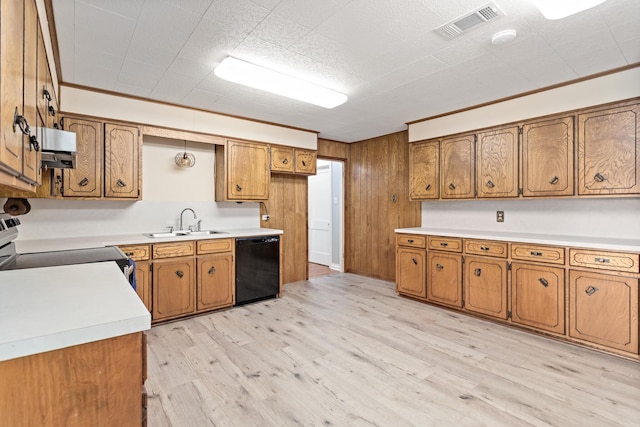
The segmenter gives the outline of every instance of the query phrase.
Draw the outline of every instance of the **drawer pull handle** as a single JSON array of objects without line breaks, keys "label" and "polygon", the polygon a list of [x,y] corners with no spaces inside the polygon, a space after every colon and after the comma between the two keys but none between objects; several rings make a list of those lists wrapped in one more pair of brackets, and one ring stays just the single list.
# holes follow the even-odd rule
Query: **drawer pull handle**
[{"label": "drawer pull handle", "polygon": [[134,252],[127,252],[124,254],[128,257],[130,257],[134,256]]},{"label": "drawer pull handle", "polygon": [[603,258],[598,257],[594,258],[594,261],[598,263],[610,263],[610,259],[606,258]]},{"label": "drawer pull handle", "polygon": [[489,251],[490,249],[491,248],[486,246],[482,246],[479,248],[483,251]]},{"label": "drawer pull handle", "polygon": [[598,173],[595,174],[594,179],[598,182],[603,182],[607,179],[603,175],[598,172]]},{"label": "drawer pull handle", "polygon": [[208,270],[208,274],[211,275],[215,273],[216,271],[215,267],[213,266]]},{"label": "drawer pull handle", "polygon": [[440,245],[440,246],[445,247],[449,246],[447,245],[449,244],[445,242],[441,242]]},{"label": "drawer pull handle", "polygon": [[78,183],[79,186],[82,187],[86,186],[89,182],[88,178],[84,177],[86,178],[84,178],[79,182]]},{"label": "drawer pull handle", "polygon": [[286,158],[282,160],[282,163],[286,165],[287,163],[288,165],[288,159]]},{"label": "drawer pull handle", "polygon": [[455,190],[456,188],[456,186],[452,183],[450,183],[448,187],[451,190]]},{"label": "drawer pull handle", "polygon": [[240,191],[238,192],[242,191],[242,187],[240,185],[236,184],[235,189],[236,187],[236,191]]},{"label": "drawer pull handle", "polygon": [[307,165],[306,161],[303,160],[301,161],[302,165],[306,167]]},{"label": "drawer pull handle", "polygon": [[474,272],[475,276],[480,277],[481,275],[481,269],[479,268],[475,269]]},{"label": "drawer pull handle", "polygon": [[490,180],[485,184],[490,188],[494,188],[495,186],[495,184]]},{"label": "drawer pull handle", "polygon": [[437,263],[436,265],[436,269],[439,271],[443,270],[444,266],[441,264]]},{"label": "drawer pull handle", "polygon": [[176,275],[180,278],[182,278],[184,275],[183,271],[178,270],[177,272],[176,270]]},{"label": "drawer pull handle", "polygon": [[118,179],[117,181],[117,185],[120,187],[126,187],[126,183],[121,179]]},{"label": "drawer pull handle", "polygon": [[406,240],[409,242],[407,243],[414,243],[414,241],[415,240],[411,239]]},{"label": "drawer pull handle", "polygon": [[547,280],[543,278],[539,278],[538,280],[545,288],[548,287],[549,284]]},{"label": "drawer pull handle", "polygon": [[589,286],[585,289],[585,293],[589,296],[592,296],[594,293],[598,291],[598,288],[593,286]]},{"label": "drawer pull handle", "polygon": [[554,185],[558,183],[559,182],[559,178],[558,176],[554,176],[549,182],[550,184]]},{"label": "drawer pull handle", "polygon": [[430,190],[431,186],[431,184],[428,184],[425,188],[427,191]]},{"label": "drawer pull handle", "polygon": [[542,256],[542,252],[532,251],[529,253],[533,256]]},{"label": "drawer pull handle", "polygon": [[414,265],[417,265],[418,263],[416,259],[414,258],[412,258],[412,263],[413,261]]}]

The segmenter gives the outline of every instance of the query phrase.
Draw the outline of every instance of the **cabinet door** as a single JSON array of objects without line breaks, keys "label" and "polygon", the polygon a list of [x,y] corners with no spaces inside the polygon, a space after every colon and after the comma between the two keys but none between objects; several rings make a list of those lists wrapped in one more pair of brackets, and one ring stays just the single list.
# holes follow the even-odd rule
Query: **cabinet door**
[{"label": "cabinet door", "polygon": [[574,146],[573,117],[564,117],[555,119],[527,123],[523,126],[522,137],[522,177],[523,193],[524,197],[547,196],[565,196],[574,194]]},{"label": "cabinet door", "polygon": [[234,200],[268,200],[269,196],[269,185],[270,181],[269,158],[268,146],[263,144],[243,142],[229,140],[227,143],[227,171],[228,198]]},{"label": "cabinet door", "polygon": [[197,311],[231,306],[233,303],[234,284],[233,279],[233,256],[229,253],[205,256],[197,258]]},{"label": "cabinet door", "polygon": [[136,261],[136,292],[147,309],[151,312],[152,310],[152,302],[150,268],[150,263],[147,261]]},{"label": "cabinet door", "polygon": [[23,43],[24,35],[23,0],[16,1],[2,1],[2,9],[0,15],[0,132],[0,164],[6,168],[14,171],[16,175],[22,173],[22,166],[23,141],[22,134],[18,128],[14,131],[13,125],[14,121],[14,115],[17,108],[18,114],[23,114]]},{"label": "cabinet door", "polygon": [[48,101],[44,94],[44,90],[47,90],[52,97],[52,91],[48,86],[48,78],[49,71],[44,40],[42,31],[38,31],[38,36],[37,70],[37,108],[42,118],[46,120],[48,112]]},{"label": "cabinet door", "polygon": [[434,252],[428,252],[427,283],[427,300],[456,307],[462,307],[463,303],[462,290],[462,259],[461,255],[457,255]]},{"label": "cabinet door", "polygon": [[410,193],[409,195],[411,200],[439,199],[439,170],[440,148],[439,141],[435,140],[409,144],[409,175]]},{"label": "cabinet door", "polygon": [[640,194],[640,128],[638,124],[640,112],[640,103],[622,106],[585,113],[578,116],[578,191],[580,195],[605,194]]},{"label": "cabinet door", "polygon": [[63,169],[63,182],[62,195],[68,197],[102,197],[103,160],[102,133],[102,126],[100,122],[90,121],[77,119],[70,117],[64,117],[65,130],[76,133],[77,165],[75,169]]},{"label": "cabinet door", "polygon": [[569,288],[569,336],[609,347],[638,354],[638,279],[634,278],[571,270]]},{"label": "cabinet door", "polygon": [[424,298],[426,297],[426,252],[422,250],[401,247],[397,249],[396,284],[396,289],[398,293],[413,296]]},{"label": "cabinet door", "polygon": [[294,148],[284,147],[271,147],[271,171],[274,172],[293,173],[295,165],[294,152]]},{"label": "cabinet door", "polygon": [[503,260],[494,260],[476,257],[466,257],[464,280],[465,309],[471,311],[488,315],[502,319],[507,319],[507,262]]},{"label": "cabinet door", "polygon": [[301,150],[295,149],[295,174],[316,175],[317,157],[317,153],[314,151]]},{"label": "cabinet door", "polygon": [[441,198],[446,199],[473,198],[475,194],[475,135],[467,135],[456,137],[443,139],[441,142],[440,158],[441,162],[441,172],[440,189]]},{"label": "cabinet door", "polygon": [[[31,0],[25,1],[24,44],[24,75],[23,114],[32,128],[30,133],[35,136],[37,133],[36,129],[39,124],[37,108],[37,62],[38,40],[38,20],[35,2]],[[36,151],[32,146],[28,136],[23,136],[23,174],[29,181],[40,183],[41,179],[40,170],[40,151]]]},{"label": "cabinet door", "polygon": [[162,261],[155,261],[153,264],[152,290],[153,294],[153,301],[152,305],[154,321],[177,317],[195,312],[195,260],[191,258],[178,259]]},{"label": "cabinet door", "polygon": [[105,123],[105,135],[104,139],[105,159],[105,197],[126,198],[136,199],[140,197],[140,153],[139,130],[137,127]]},{"label": "cabinet door", "polygon": [[481,198],[505,198],[518,196],[518,127],[509,127],[479,133],[477,137],[477,157],[476,161],[477,177],[477,195]]},{"label": "cabinet door", "polygon": [[513,262],[512,267],[512,321],[551,332],[564,333],[565,329],[565,273],[563,268],[543,266],[539,265]]}]

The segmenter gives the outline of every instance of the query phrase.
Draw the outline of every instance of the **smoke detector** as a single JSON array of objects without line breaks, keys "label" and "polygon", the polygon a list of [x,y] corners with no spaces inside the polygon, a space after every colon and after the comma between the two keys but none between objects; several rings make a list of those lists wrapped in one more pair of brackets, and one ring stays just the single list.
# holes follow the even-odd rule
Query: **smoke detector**
[{"label": "smoke detector", "polygon": [[505,15],[505,13],[493,2],[491,2],[475,10],[469,12],[435,29],[435,31],[444,37],[449,40],[458,36],[476,26]]}]

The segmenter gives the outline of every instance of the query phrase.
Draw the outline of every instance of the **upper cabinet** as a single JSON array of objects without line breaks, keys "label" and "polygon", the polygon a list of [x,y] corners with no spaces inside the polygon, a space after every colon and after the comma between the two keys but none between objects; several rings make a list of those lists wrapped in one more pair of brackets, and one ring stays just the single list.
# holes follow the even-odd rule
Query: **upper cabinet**
[{"label": "upper cabinet", "polygon": [[85,197],[98,198],[102,196],[103,180],[103,170],[102,135],[103,131],[102,123],[96,121],[79,119],[71,117],[65,117],[64,121],[65,129],[76,133],[76,152],[77,160],[75,169],[63,169],[63,180],[61,192],[63,196],[70,197]]},{"label": "upper cabinet", "polygon": [[439,164],[440,148],[438,140],[431,140],[414,143],[409,145],[409,184],[410,186],[409,193],[410,200],[438,199],[439,195]]},{"label": "upper cabinet", "polygon": [[557,118],[527,122],[522,128],[522,188],[524,197],[547,196],[566,196],[574,194],[574,166],[574,125],[573,116],[566,116]]},{"label": "upper cabinet", "polygon": [[477,154],[476,158],[477,180],[477,197],[482,198],[505,198],[518,196],[518,126],[514,126],[477,133]]},{"label": "upper cabinet", "polygon": [[224,146],[216,145],[216,163],[215,170],[216,178],[215,201],[251,201],[268,200],[269,196],[270,176],[270,165],[269,146],[264,144],[233,140],[227,140]]},{"label": "upper cabinet", "polygon": [[640,103],[636,101],[632,103],[588,111],[578,115],[578,194],[583,195],[616,194],[640,194],[640,128],[638,124],[640,113]]},{"label": "upper cabinet", "polygon": [[295,174],[312,175],[316,175],[317,152],[308,150],[295,149]]},{"label": "upper cabinet", "polygon": [[476,136],[473,134],[469,134],[442,139],[440,151],[440,168],[441,172],[440,191],[442,199],[458,199],[473,198],[475,194],[475,142]]},{"label": "upper cabinet", "polygon": [[270,168],[271,172],[280,173],[292,173],[304,175],[316,175],[316,152],[314,151],[282,146],[276,146],[272,145],[270,148]]},{"label": "upper cabinet", "polygon": [[140,137],[140,130],[136,127],[118,124],[105,123],[104,128],[104,144],[105,166],[104,176],[105,188],[105,197],[114,198],[126,198],[135,199],[140,197],[140,183],[141,179],[140,168],[140,153],[141,149],[139,141]]}]

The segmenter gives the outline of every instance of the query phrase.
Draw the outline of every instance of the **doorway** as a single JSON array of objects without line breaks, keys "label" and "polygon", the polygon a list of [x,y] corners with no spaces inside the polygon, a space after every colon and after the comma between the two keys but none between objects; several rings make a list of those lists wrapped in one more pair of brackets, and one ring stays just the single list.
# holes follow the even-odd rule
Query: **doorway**
[{"label": "doorway", "polygon": [[343,162],[317,159],[317,174],[308,178],[308,231],[309,253],[309,277],[330,274],[337,271],[344,271],[343,251],[344,243],[343,229],[344,191]]}]

